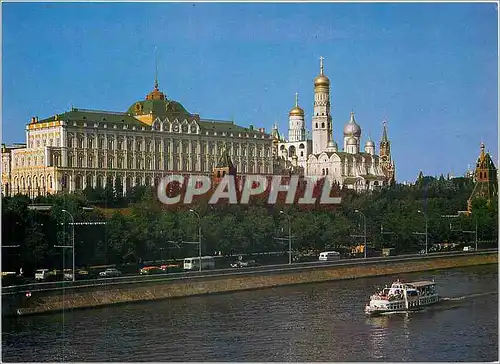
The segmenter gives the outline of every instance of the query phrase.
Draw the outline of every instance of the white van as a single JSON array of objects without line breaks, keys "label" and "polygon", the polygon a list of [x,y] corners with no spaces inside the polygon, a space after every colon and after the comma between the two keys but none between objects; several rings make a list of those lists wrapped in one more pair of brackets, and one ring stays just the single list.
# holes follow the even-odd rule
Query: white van
[{"label": "white van", "polygon": [[38,280],[43,280],[47,278],[49,271],[48,269],[37,269],[35,273],[35,280],[40,281]]},{"label": "white van", "polygon": [[329,251],[327,252],[321,252],[319,256],[319,261],[328,261],[339,260],[340,258],[340,253],[335,251]]}]

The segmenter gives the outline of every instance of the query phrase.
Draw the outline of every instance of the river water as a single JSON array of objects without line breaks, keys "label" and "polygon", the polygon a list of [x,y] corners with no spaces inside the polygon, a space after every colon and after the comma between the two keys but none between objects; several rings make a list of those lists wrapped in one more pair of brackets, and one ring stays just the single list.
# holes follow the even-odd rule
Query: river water
[{"label": "river water", "polygon": [[[306,361],[498,361],[498,265],[483,266],[331,282],[134,304],[40,316],[2,319],[2,361],[14,362],[75,361],[277,361],[285,362]],[[368,297],[378,288],[390,283],[397,278],[408,280],[435,279],[443,302],[419,312],[393,314],[371,318],[364,316],[363,309]]]}]

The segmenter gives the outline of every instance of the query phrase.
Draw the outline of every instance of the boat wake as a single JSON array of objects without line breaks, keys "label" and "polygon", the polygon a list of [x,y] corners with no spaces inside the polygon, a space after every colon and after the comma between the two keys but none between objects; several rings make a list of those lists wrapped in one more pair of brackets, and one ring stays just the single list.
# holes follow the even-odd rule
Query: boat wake
[{"label": "boat wake", "polygon": [[498,295],[498,293],[497,291],[494,291],[490,292],[480,293],[467,295],[456,297],[443,297],[442,296],[441,301],[460,301],[474,298],[491,295]]}]

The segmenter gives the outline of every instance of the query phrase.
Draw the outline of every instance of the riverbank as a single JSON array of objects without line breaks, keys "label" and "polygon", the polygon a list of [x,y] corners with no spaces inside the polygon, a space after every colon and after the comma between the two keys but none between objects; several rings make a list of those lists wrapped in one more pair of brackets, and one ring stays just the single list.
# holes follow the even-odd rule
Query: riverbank
[{"label": "riverbank", "polygon": [[397,257],[383,261],[347,263],[328,266],[300,267],[285,267],[268,271],[244,272],[233,275],[218,275],[158,281],[129,282],[121,284],[84,286],[54,289],[50,291],[32,292],[30,298],[23,294],[2,296],[2,314],[7,315],[26,315],[56,312],[66,309],[76,309],[89,308],[115,304],[164,299],[189,296],[266,288],[281,286],[385,275],[489,264],[498,264],[498,252],[476,252],[454,256],[418,257],[397,259]]}]

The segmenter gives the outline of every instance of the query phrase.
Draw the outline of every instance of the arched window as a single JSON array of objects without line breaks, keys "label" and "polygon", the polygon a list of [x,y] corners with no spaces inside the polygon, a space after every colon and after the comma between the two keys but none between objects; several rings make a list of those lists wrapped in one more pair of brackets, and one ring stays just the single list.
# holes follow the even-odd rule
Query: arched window
[{"label": "arched window", "polygon": [[[118,185],[122,184],[122,180],[120,176],[117,176],[115,179],[115,185],[116,185],[120,186]],[[116,193],[118,197],[122,197],[123,195],[123,190],[116,190]],[[123,185],[122,186],[123,188]]]},{"label": "arched window", "polygon": [[90,187],[89,188],[93,187],[93,182],[92,184],[93,180],[92,182],[93,179],[91,175],[87,175],[86,178],[86,187]]},{"label": "arched window", "polygon": [[75,178],[75,189],[77,190],[81,190],[82,188],[82,176],[78,175]]},{"label": "arched window", "polygon": [[96,187],[103,188],[104,188],[104,179],[102,175],[98,175],[100,176],[97,176],[97,180]]},{"label": "arched window", "polygon": [[68,188],[68,177],[67,175],[63,175],[62,177],[61,184],[63,189],[64,189]]}]

